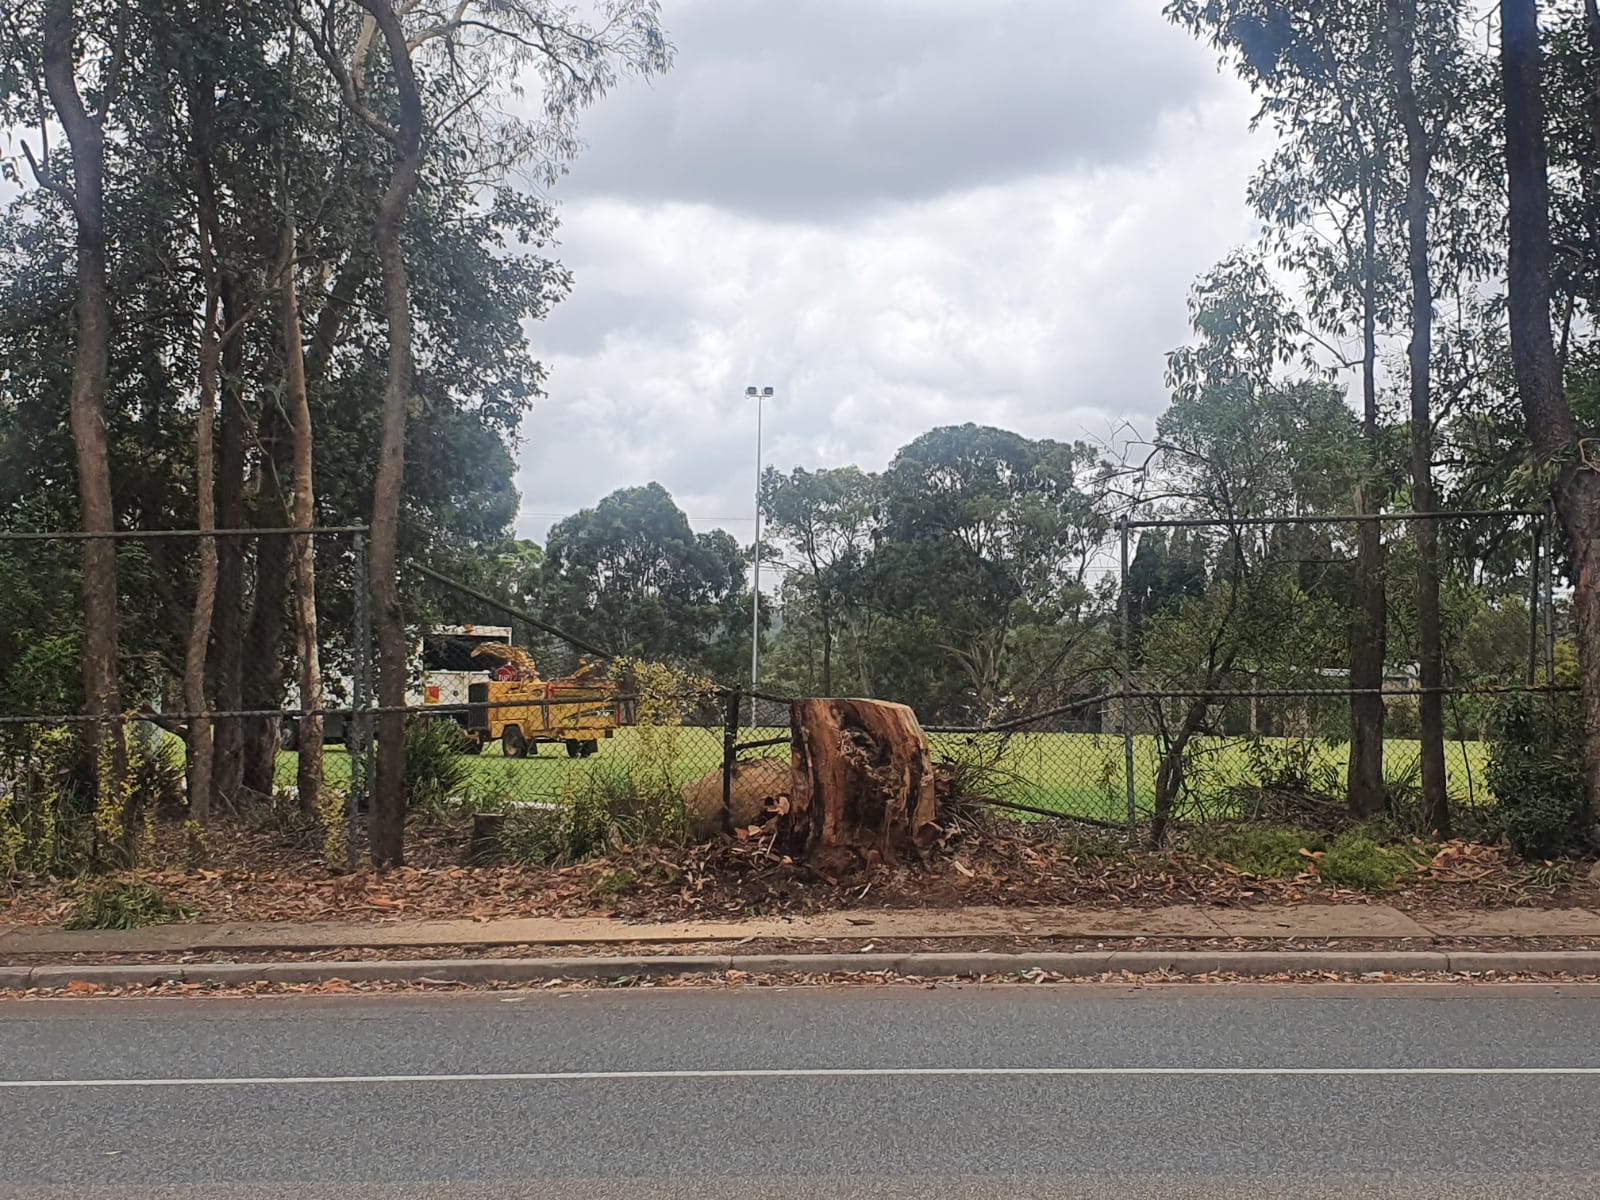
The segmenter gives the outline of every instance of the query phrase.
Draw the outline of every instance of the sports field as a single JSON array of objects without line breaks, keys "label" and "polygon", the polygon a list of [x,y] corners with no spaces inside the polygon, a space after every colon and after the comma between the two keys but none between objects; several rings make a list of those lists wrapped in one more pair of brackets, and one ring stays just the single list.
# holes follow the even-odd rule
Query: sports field
[{"label": "sports field", "polygon": [[[1127,814],[1123,740],[1117,735],[1074,733],[1017,733],[1007,737],[930,734],[935,757],[973,765],[984,790],[995,798],[1063,814],[1121,821]],[[535,756],[507,759],[496,744],[467,759],[469,799],[557,803],[584,789],[597,771],[617,776],[643,764],[640,730],[623,727],[590,758],[570,759],[561,745],[542,745]],[[1347,769],[1347,745],[1266,737],[1254,754],[1246,738],[1212,738],[1196,743],[1189,758],[1189,778],[1201,805],[1218,816],[1226,815],[1233,790],[1263,783],[1258,766],[1262,754],[1277,763],[1290,758],[1306,763],[1320,790],[1340,791]],[[671,732],[670,774],[678,786],[721,768],[722,732],[719,728],[683,727]],[[1492,803],[1484,782],[1486,747],[1478,740],[1445,744],[1450,796],[1456,803]],[[1142,815],[1152,808],[1158,745],[1153,735],[1134,738],[1135,802]],[[1392,738],[1385,746],[1385,776],[1417,786],[1419,742]],[[329,746],[325,758],[328,780],[335,783],[349,779],[349,758],[343,746]],[[292,788],[297,756],[284,752],[278,764],[278,785]],[[781,727],[741,731],[741,740],[758,741],[787,734]],[[755,750],[752,755],[785,755],[783,746]]]}]

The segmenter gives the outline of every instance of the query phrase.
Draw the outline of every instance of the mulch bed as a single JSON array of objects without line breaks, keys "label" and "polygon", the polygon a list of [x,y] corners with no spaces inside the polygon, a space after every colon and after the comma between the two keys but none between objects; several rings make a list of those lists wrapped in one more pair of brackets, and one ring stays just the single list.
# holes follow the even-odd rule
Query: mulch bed
[{"label": "mulch bed", "polygon": [[[928,862],[838,876],[822,874],[772,852],[766,835],[700,846],[623,848],[608,856],[565,867],[465,866],[465,829],[414,826],[407,841],[410,866],[382,873],[333,871],[321,865],[315,834],[216,827],[210,834],[211,860],[204,870],[185,870],[181,825],[159,822],[141,876],[200,921],[458,919],[598,915],[644,920],[715,919],[871,908],[947,908],[965,906],[1132,908],[1185,904],[1241,906],[1264,903],[1370,903],[1368,894],[1327,884],[1311,870],[1292,880],[1259,879],[1184,851],[1128,850],[1107,837],[1073,838],[1051,823],[1012,821],[981,816],[953,822]],[[1516,907],[1585,907],[1600,904],[1600,887],[1590,881],[1586,863],[1575,866],[1569,881],[1541,886],[1548,873],[1520,860],[1506,848],[1456,842],[1438,848],[1431,863],[1383,900],[1409,912]],[[75,895],[71,881],[31,878],[0,891],[0,923],[58,924],[71,909]]]},{"label": "mulch bed", "polygon": [[14,953],[0,955],[0,965],[25,966],[41,964],[98,965],[386,961],[461,959],[527,959],[659,955],[721,955],[900,954],[918,952],[1048,953],[1111,951],[1279,952],[1288,951],[1384,952],[1449,950],[1542,952],[1600,950],[1600,937],[1560,936],[1532,937],[1492,937],[1284,939],[1140,937],[1130,938],[998,937],[981,938],[763,939],[686,943],[623,943],[381,947],[345,947],[309,951],[267,950],[128,954],[97,952],[66,955]]},{"label": "mulch bed", "polygon": [[690,989],[735,991],[824,987],[955,989],[1006,986],[1136,989],[1165,986],[1353,985],[1361,987],[1449,985],[1456,986],[1557,985],[1594,986],[1597,977],[1562,973],[1508,973],[1372,972],[1289,971],[1268,975],[1244,975],[1234,972],[1212,972],[1203,974],[1107,972],[1095,977],[1067,978],[1053,972],[1033,969],[1023,972],[972,977],[903,975],[894,971],[755,973],[733,970],[706,975],[596,980],[555,980],[537,985],[496,983],[343,981],[338,979],[306,984],[259,982],[237,985],[168,982],[131,986],[106,986],[77,980],[63,987],[0,992],[0,1002],[75,999],[266,999],[295,996],[338,998],[473,992],[500,993],[507,1003],[539,992],[592,991],[606,989]]}]

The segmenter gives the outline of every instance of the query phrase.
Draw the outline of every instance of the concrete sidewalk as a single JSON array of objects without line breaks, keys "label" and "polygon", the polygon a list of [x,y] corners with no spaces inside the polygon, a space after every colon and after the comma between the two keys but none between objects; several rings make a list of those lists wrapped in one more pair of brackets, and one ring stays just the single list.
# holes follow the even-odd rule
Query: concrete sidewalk
[{"label": "concrete sidewalk", "polygon": [[1380,904],[1321,905],[1308,904],[1233,908],[1182,906],[1148,909],[1093,910],[1000,908],[861,910],[793,917],[701,922],[633,923],[604,918],[532,918],[494,921],[290,922],[241,922],[217,924],[172,924],[131,931],[69,931],[43,926],[0,926],[0,963],[28,957],[63,957],[84,953],[181,955],[217,951],[314,951],[367,948],[665,944],[786,940],[1031,938],[1132,939],[1383,939],[1423,941],[1471,937],[1600,937],[1600,911],[1581,909],[1517,909],[1418,915]]}]

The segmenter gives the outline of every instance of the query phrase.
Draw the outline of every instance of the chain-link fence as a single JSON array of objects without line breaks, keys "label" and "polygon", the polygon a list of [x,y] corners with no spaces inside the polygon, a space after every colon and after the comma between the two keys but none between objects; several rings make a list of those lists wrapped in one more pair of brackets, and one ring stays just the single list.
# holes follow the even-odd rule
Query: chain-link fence
[{"label": "chain-link fence", "polygon": [[[1423,794],[1426,697],[1437,697],[1443,791],[1462,828],[1484,828],[1496,801],[1487,777],[1495,709],[1509,695],[1571,690],[1558,680],[1558,634],[1564,624],[1544,513],[1511,512],[1440,513],[1433,518],[1444,564],[1440,682],[1424,688],[1420,674],[1413,515],[1262,518],[1258,520],[1130,519],[1119,524],[1115,637],[1105,642],[1105,658],[1071,664],[1075,684],[1093,693],[1061,704],[1058,692],[1008,698],[1014,712],[978,727],[928,726],[932,748],[964,792],[1021,811],[1127,827],[1248,819],[1329,820],[1352,809],[1352,758],[1373,794],[1365,806],[1424,833],[1430,825]],[[1361,527],[1381,529],[1376,570],[1363,600]],[[1368,647],[1365,679],[1356,678],[1360,645]],[[1377,588],[1376,636],[1367,603]]]},{"label": "chain-link fence", "polygon": [[[1463,828],[1494,813],[1488,766],[1495,705],[1514,692],[1555,692],[1564,622],[1542,513],[1438,514],[1445,597],[1443,682],[1425,689],[1418,670],[1414,522],[1408,515],[1215,521],[1178,518],[1122,521],[1106,551],[1118,559],[1096,638],[1067,639],[1077,657],[1031,690],[988,700],[989,721],[955,725],[921,714],[947,792],[1031,817],[1063,817],[1137,831],[1150,823],[1320,819],[1347,808],[1355,769],[1381,792],[1381,810],[1424,830],[1424,697],[1439,697],[1444,791]],[[121,753],[127,757],[131,799],[117,821],[192,803],[195,729],[210,731],[212,811],[298,805],[308,718],[322,719],[321,796],[299,815],[325,826],[327,857],[359,858],[373,773],[374,661],[363,529],[117,533]],[[538,836],[565,839],[547,855],[583,853],[603,829],[656,833],[726,829],[729,788],[737,763],[775,758],[772,788],[781,788],[790,738],[788,699],[638,672],[506,599],[426,570],[433,593],[408,597],[415,623],[406,700],[406,803],[417,819],[525,823],[518,814],[550,814]],[[53,871],[86,861],[111,828],[82,703],[81,535],[5,534],[0,540],[0,855]],[[322,703],[302,705],[291,549],[296,536],[313,540]],[[1359,588],[1361,528],[1380,528],[1383,634],[1360,687],[1353,666],[1365,619]],[[213,610],[199,662],[204,704],[192,705],[202,544],[209,536],[218,550]]]}]

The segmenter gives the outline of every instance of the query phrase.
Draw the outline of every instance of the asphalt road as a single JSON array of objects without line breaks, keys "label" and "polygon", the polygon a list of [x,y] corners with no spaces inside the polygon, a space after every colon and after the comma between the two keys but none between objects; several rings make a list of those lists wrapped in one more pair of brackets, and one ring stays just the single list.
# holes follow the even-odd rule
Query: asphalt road
[{"label": "asphalt road", "polygon": [[1600,1197],[1600,988],[1249,987],[607,991],[326,999],[26,1002],[0,1006],[0,1196],[461,1198],[874,1197],[1115,1197],[1176,1198],[1352,1196]]}]

